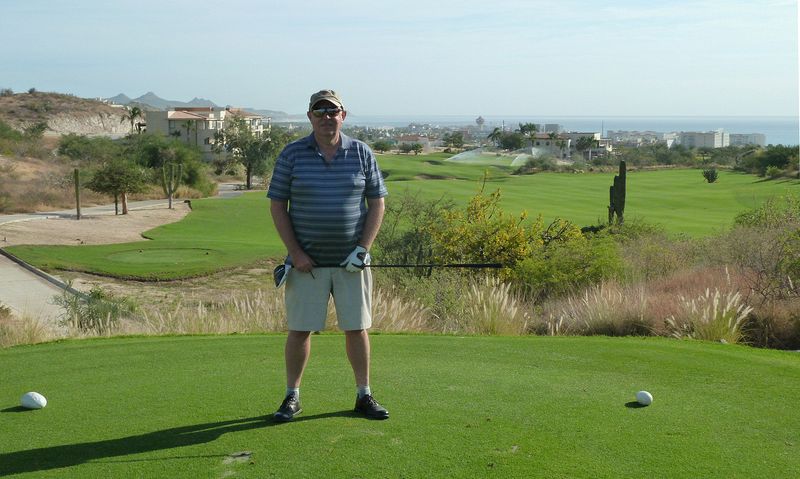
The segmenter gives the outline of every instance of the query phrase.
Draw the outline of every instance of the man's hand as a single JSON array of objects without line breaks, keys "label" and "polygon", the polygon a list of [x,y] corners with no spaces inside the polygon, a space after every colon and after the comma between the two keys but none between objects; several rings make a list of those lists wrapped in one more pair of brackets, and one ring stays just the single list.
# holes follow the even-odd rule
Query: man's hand
[{"label": "man's hand", "polygon": [[357,245],[344,262],[340,263],[340,266],[345,266],[348,272],[359,272],[363,270],[365,266],[370,263],[370,256],[366,248]]}]

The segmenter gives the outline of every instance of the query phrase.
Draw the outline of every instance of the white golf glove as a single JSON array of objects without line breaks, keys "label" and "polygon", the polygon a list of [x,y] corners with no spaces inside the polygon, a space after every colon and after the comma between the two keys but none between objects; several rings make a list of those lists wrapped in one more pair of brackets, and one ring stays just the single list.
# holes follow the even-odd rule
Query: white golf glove
[{"label": "white golf glove", "polygon": [[350,254],[344,262],[340,263],[340,266],[344,266],[348,272],[359,272],[363,270],[365,266],[370,263],[370,256],[366,248],[361,246],[357,246]]}]

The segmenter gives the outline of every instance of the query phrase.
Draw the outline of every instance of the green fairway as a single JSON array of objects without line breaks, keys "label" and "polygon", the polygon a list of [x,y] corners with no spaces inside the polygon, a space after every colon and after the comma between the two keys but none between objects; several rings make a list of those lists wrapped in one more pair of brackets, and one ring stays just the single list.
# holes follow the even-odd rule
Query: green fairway
[{"label": "green fairway", "polygon": [[284,249],[269,217],[268,203],[263,192],[252,192],[233,199],[204,199],[192,201],[193,211],[181,221],[156,228],[144,234],[152,241],[95,246],[21,246],[8,248],[8,251],[43,269],[82,271],[133,279],[164,280],[199,276],[223,269],[251,264],[267,257],[281,255]]},{"label": "green fairway", "polygon": [[[388,421],[371,421],[352,415],[355,390],[341,334],[314,336],[313,351],[302,389],[303,414],[293,423],[276,425],[267,419],[281,401],[284,388],[282,335],[137,338],[72,341],[0,350],[0,476],[98,478],[121,477],[372,477],[379,478],[478,477],[609,478],[669,477],[674,478],[795,477],[800,469],[800,418],[796,408],[800,387],[800,354],[727,345],[664,339],[544,337],[373,336],[373,390],[392,415]],[[17,407],[21,393],[34,390],[46,395],[47,408],[28,412]],[[634,394],[645,388],[656,398],[650,407],[635,407]],[[232,456],[246,451],[253,454],[241,462]]]},{"label": "green fairway", "polygon": [[[698,236],[708,235],[730,226],[738,213],[758,206],[770,197],[780,196],[791,192],[800,193],[800,180],[766,181],[753,175],[724,171],[720,172],[718,183],[706,184],[699,170],[685,169],[655,171],[629,172],[627,176],[627,197],[625,213],[626,219],[640,219],[646,222],[661,225],[669,232]],[[581,226],[601,224],[607,221],[607,208],[609,201],[609,188],[613,182],[614,173],[582,174],[552,173],[521,176],[495,176],[485,185],[488,193],[500,187],[502,194],[502,204],[507,211],[515,213],[525,209],[533,217],[541,213],[547,222],[560,217],[572,221]],[[426,198],[435,199],[446,195],[462,205],[479,190],[480,181],[474,180],[418,180],[389,183],[390,194],[398,194],[405,190]]]},{"label": "green fairway", "polygon": [[[150,241],[98,246],[18,246],[6,248],[9,252],[42,269],[80,271],[131,279],[166,280],[205,275],[217,271],[279,257],[286,252],[272,224],[264,192],[252,192],[233,199],[205,199],[192,201],[193,211],[181,221],[145,232]],[[462,205],[480,189],[484,172],[490,172],[485,187],[487,193],[499,188],[502,192],[502,207],[515,214],[525,209],[533,218],[542,213],[546,222],[561,217],[582,226],[601,224],[607,219],[608,189],[612,183],[613,173],[591,174],[545,173],[523,176],[510,176],[507,167],[455,163],[446,161],[444,155],[414,156],[391,155],[381,159],[388,174],[389,203],[407,191],[417,196],[432,199],[447,197]],[[699,170],[678,169],[628,173],[626,217],[662,225],[667,231],[695,236],[709,235],[730,226],[736,214],[759,205],[768,198],[800,191],[800,180],[766,181],[751,175],[722,171],[718,183],[706,184]],[[411,179],[414,172],[424,172],[427,178],[451,178],[447,179]]]}]

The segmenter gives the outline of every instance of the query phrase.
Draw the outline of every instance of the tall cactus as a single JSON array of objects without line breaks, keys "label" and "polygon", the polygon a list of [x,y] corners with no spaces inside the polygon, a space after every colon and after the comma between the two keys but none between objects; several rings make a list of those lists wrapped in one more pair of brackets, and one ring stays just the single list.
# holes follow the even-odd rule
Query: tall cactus
[{"label": "tall cactus", "polygon": [[[169,201],[168,204],[169,209],[173,209],[173,199],[174,195],[177,190],[181,180],[182,174],[182,164],[175,165],[174,163],[165,163],[162,167],[162,188]],[[167,171],[169,168],[169,174]]]},{"label": "tall cactus", "polygon": [[81,197],[80,193],[81,191],[80,176],[79,169],[75,168],[74,171],[74,182],[76,202],[76,219],[79,220],[81,219]]},{"label": "tall cactus", "polygon": [[608,220],[609,224],[613,224],[615,214],[617,223],[618,224],[623,224],[624,218],[624,212],[626,196],[626,165],[625,161],[620,161],[619,168],[619,174],[614,177],[613,184],[610,188],[609,193],[610,200],[608,210]]}]

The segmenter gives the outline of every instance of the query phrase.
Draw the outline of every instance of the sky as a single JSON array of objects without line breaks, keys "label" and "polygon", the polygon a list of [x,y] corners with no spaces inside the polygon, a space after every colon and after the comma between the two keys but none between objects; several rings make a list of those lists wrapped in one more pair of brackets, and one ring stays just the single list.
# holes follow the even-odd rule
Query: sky
[{"label": "sky", "polygon": [[311,93],[326,88],[338,90],[349,112],[359,115],[663,116],[673,115],[736,116],[798,115],[798,9],[796,0],[527,0],[406,0],[402,1],[204,0],[0,0],[0,87],[23,93],[30,88],[92,98],[125,94],[133,98],[152,91],[164,99],[186,101],[198,96],[225,105],[303,113]]}]

